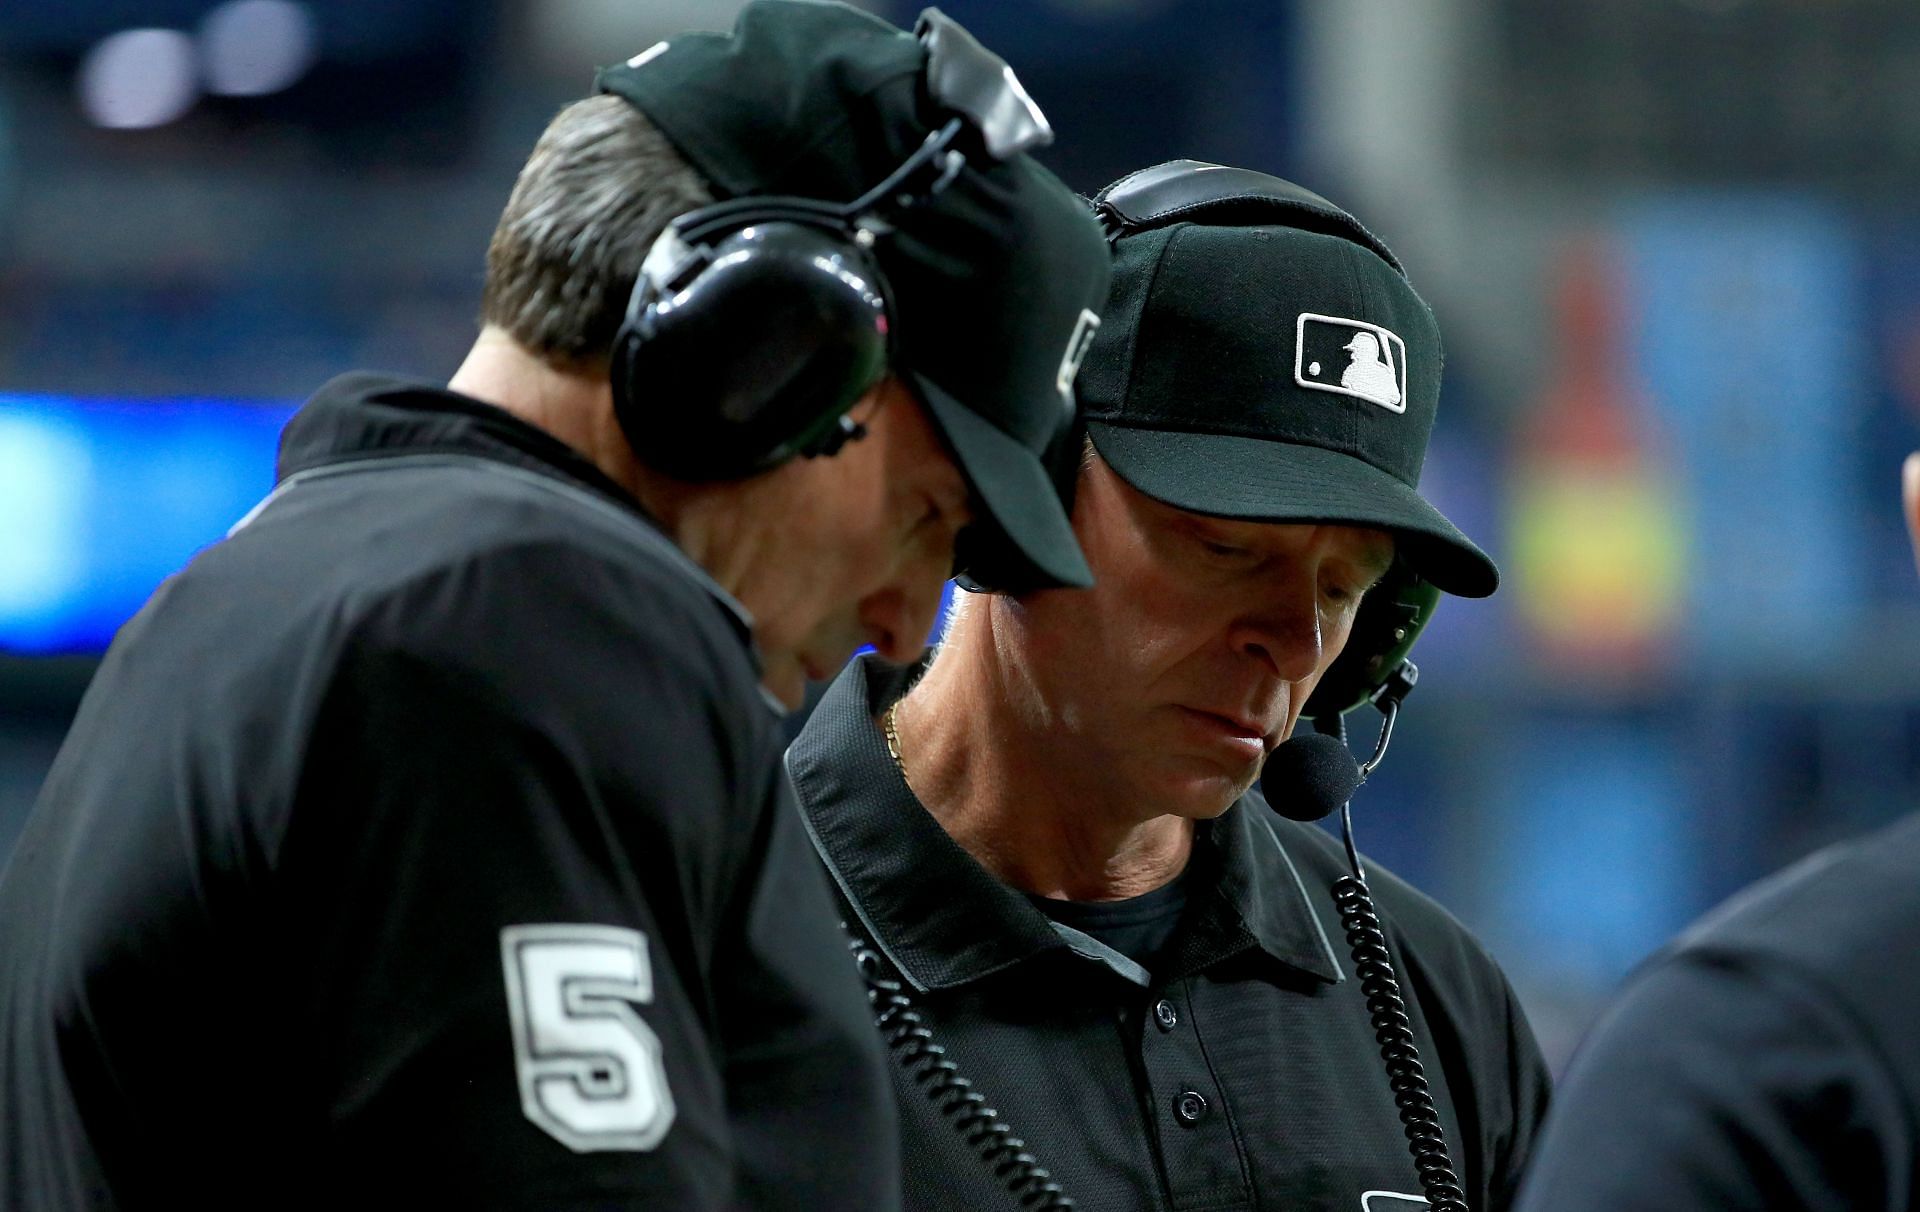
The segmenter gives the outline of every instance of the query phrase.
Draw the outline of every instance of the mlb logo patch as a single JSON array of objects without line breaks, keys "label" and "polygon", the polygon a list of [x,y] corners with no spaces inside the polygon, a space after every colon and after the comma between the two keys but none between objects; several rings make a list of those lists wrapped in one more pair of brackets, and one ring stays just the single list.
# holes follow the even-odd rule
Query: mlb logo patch
[{"label": "mlb logo patch", "polygon": [[1357,397],[1399,414],[1406,411],[1407,361],[1405,342],[1391,330],[1362,321],[1303,312],[1297,319],[1294,379],[1302,387]]}]

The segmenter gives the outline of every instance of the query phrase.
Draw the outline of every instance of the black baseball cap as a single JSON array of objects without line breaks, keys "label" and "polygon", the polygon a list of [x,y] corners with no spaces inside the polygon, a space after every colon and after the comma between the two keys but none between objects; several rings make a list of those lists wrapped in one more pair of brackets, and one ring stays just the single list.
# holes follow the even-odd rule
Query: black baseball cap
[{"label": "black baseball cap", "polygon": [[1337,523],[1381,528],[1395,534],[1397,553],[1414,571],[1447,593],[1480,598],[1498,587],[1493,561],[1417,491],[1439,395],[1443,350],[1435,318],[1384,245],[1347,213],[1308,190],[1263,173],[1179,160],[1123,178],[1095,198],[1114,238],[1114,279],[1105,319],[1086,356],[1078,388],[1092,443],[1115,472],[1142,493],[1189,511],[1247,520]]},{"label": "black baseball cap", "polygon": [[755,0],[743,9],[731,34],[692,33],[670,39],[598,74],[597,89],[623,97],[647,115],[722,200],[753,195],[795,196],[840,203],[863,197],[958,114],[966,118],[965,167],[929,199],[899,212],[881,212],[886,225],[873,250],[892,297],[894,367],[923,401],[985,513],[966,536],[972,559],[1044,585],[1087,585],[1092,579],[1043,460],[1072,416],[1074,376],[1107,294],[1111,260],[1099,227],[1082,201],[1024,150],[1051,139],[1050,129],[1005,64],[935,9],[922,14],[920,38],[834,0]]}]

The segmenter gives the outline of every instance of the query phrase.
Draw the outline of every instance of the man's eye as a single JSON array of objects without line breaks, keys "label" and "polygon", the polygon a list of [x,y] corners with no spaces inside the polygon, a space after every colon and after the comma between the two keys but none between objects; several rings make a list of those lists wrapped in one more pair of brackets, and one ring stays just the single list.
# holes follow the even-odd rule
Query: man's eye
[{"label": "man's eye", "polygon": [[1248,554],[1247,549],[1235,546],[1202,539],[1200,544],[1210,553],[1225,558],[1236,558]]},{"label": "man's eye", "polygon": [[1346,605],[1360,601],[1372,586],[1343,582],[1329,582],[1323,591],[1329,600],[1339,604]]}]

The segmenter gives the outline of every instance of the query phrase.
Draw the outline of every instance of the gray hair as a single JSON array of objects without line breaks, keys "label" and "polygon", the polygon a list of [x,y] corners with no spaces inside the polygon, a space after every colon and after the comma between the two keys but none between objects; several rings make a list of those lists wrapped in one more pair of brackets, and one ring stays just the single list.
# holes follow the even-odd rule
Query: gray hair
[{"label": "gray hair", "polygon": [[624,99],[603,95],[578,101],[563,109],[541,136],[518,179],[489,245],[481,317],[551,365],[568,369],[605,364],[646,251],[672,218],[713,201],[709,186],[649,119]]}]

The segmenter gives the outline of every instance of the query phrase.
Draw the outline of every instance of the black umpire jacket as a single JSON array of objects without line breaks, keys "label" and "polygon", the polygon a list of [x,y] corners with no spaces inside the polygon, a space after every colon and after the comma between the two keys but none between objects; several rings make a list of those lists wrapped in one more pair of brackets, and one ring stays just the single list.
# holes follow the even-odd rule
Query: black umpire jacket
[{"label": "black umpire jacket", "polygon": [[[864,657],[833,684],[787,757],[811,835],[849,910],[906,982],[933,1039],[1080,1208],[1102,1212],[1269,1210],[1276,1212],[1396,1212],[1425,1206],[1362,994],[1345,951],[1328,888],[1346,869],[1337,841],[1319,829],[1278,818],[1253,792],[1199,832],[1187,906],[1159,970],[1151,973],[1083,933],[1056,925],[962,850],[920,805],[893,765],[875,715],[903,691],[907,674]],[[1368,870],[1448,1142],[1472,1212],[1498,1212],[1508,1206],[1546,1104],[1549,1076],[1513,993],[1493,961],[1447,912],[1388,872]],[[938,1111],[914,1067],[896,1064],[909,1209],[981,1212],[1015,1206]]]},{"label": "black umpire jacket", "polygon": [[779,774],[780,718],[761,691],[746,618],[608,479],[559,442],[488,405],[433,388],[356,374],[327,386],[286,428],[277,496],[158,591],[106,655],[0,886],[0,1205],[14,1212],[143,1206],[214,1208],[889,1208],[897,1203],[897,1147],[882,1059],[830,900]]}]

